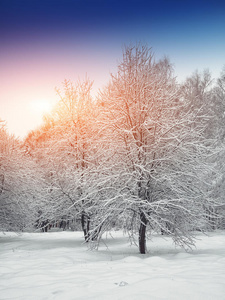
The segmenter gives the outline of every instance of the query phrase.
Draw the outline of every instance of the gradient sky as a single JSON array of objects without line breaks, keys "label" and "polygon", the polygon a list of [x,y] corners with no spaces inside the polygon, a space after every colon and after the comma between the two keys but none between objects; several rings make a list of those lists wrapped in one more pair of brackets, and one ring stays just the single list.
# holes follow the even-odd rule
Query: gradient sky
[{"label": "gradient sky", "polygon": [[197,68],[200,72],[206,68],[211,70],[213,77],[218,77],[225,63],[225,1],[221,0],[203,1],[160,0],[156,1],[119,0],[0,0],[0,119],[6,120],[9,132],[21,137],[41,123],[41,112],[32,108],[31,104],[38,101],[48,101],[53,103],[58,99],[55,92],[55,87],[60,87],[63,80],[68,78],[75,82],[79,77],[83,79],[86,73],[90,79],[94,80],[94,92],[108,82],[110,72],[114,72],[121,57],[123,45],[132,43],[141,42],[150,46],[158,59],[166,55],[174,65],[175,73],[180,81],[192,74]]}]

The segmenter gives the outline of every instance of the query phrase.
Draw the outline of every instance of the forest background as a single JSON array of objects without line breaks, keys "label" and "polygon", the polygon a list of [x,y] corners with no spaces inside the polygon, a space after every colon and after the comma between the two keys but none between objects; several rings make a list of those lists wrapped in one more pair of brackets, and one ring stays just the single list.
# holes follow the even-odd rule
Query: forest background
[{"label": "forest background", "polygon": [[149,47],[145,45],[124,46],[123,57],[115,73],[110,75],[109,83],[101,89],[96,97],[91,97],[92,81],[87,78],[83,81],[73,82],[65,80],[61,89],[57,90],[58,102],[51,112],[44,116],[42,125],[28,134],[22,141],[9,134],[5,122],[1,120],[0,138],[0,229],[4,231],[23,231],[46,230],[52,227],[62,225],[64,229],[83,230],[85,241],[93,248],[97,247],[103,233],[116,228],[122,229],[129,233],[130,241],[138,244],[140,253],[146,253],[146,239],[154,232],[170,235],[176,243],[186,248],[193,247],[196,230],[205,231],[225,228],[224,175],[224,142],[225,130],[224,126],[225,108],[225,69],[221,69],[221,76],[213,80],[209,71],[195,72],[182,83],[177,82],[175,73],[168,58],[157,60]]}]

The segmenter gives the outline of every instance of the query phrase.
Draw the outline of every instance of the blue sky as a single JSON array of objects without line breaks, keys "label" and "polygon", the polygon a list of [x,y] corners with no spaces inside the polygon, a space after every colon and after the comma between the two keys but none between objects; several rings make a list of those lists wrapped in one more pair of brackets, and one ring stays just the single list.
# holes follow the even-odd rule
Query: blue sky
[{"label": "blue sky", "polygon": [[54,88],[60,85],[65,78],[73,80],[82,79],[86,74],[95,81],[94,90],[100,88],[107,82],[110,72],[115,72],[122,53],[122,45],[139,42],[150,45],[157,58],[168,56],[174,65],[175,73],[180,81],[197,69],[201,71],[206,68],[210,69],[214,77],[218,77],[225,62],[225,1],[172,1],[100,0],[0,0],[0,118],[7,120],[9,132],[23,136],[30,130],[35,128],[41,121],[41,116],[27,108],[30,101],[36,101],[45,99],[52,102],[57,100]]}]

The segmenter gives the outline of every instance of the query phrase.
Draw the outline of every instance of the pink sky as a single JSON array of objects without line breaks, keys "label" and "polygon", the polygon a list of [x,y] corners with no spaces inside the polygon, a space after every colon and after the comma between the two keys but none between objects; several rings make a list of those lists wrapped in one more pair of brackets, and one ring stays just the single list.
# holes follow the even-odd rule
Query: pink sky
[{"label": "pink sky", "polygon": [[211,69],[213,77],[218,77],[225,62],[225,2],[203,0],[197,1],[169,1],[163,0],[155,1],[133,0],[129,1],[129,6],[125,0],[104,1],[100,0],[84,0],[80,1],[62,0],[50,0],[0,0],[0,119],[6,120],[9,132],[18,136],[23,137],[31,130],[36,128],[42,121],[41,113],[30,109],[30,103],[37,100],[53,102],[57,101],[54,87],[59,87],[64,79],[69,79],[73,81],[84,78],[86,74],[94,83],[94,93],[108,81],[110,72],[114,73],[122,55],[122,47],[127,44],[141,42],[151,47],[157,58],[167,55],[174,65],[176,75],[182,80],[196,70],[202,71],[206,68]]}]

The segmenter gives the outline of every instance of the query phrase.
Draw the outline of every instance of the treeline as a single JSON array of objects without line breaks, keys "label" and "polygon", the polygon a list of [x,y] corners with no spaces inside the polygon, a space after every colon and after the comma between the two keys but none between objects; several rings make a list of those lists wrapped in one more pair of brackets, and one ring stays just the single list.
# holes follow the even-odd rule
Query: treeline
[{"label": "treeline", "polygon": [[92,246],[97,246],[103,233],[114,228],[120,228],[126,230],[132,240],[137,241],[140,253],[146,253],[146,239],[153,231],[168,234],[181,246],[190,247],[194,245],[194,231],[199,230],[225,229],[224,175],[225,101],[225,68],[217,80],[212,79],[209,71],[196,72],[182,84],[177,83],[172,66],[167,59],[156,61],[148,46],[125,47],[122,61],[118,66],[117,74],[111,75],[108,85],[103,88],[94,100],[91,96],[92,81],[88,80],[74,84],[65,80],[62,90],[58,90],[59,101],[50,114],[46,116],[41,127],[29,133],[25,140],[21,142],[8,135],[3,121],[0,130],[0,230],[32,230],[55,224],[61,220],[83,230],[85,239]]}]

